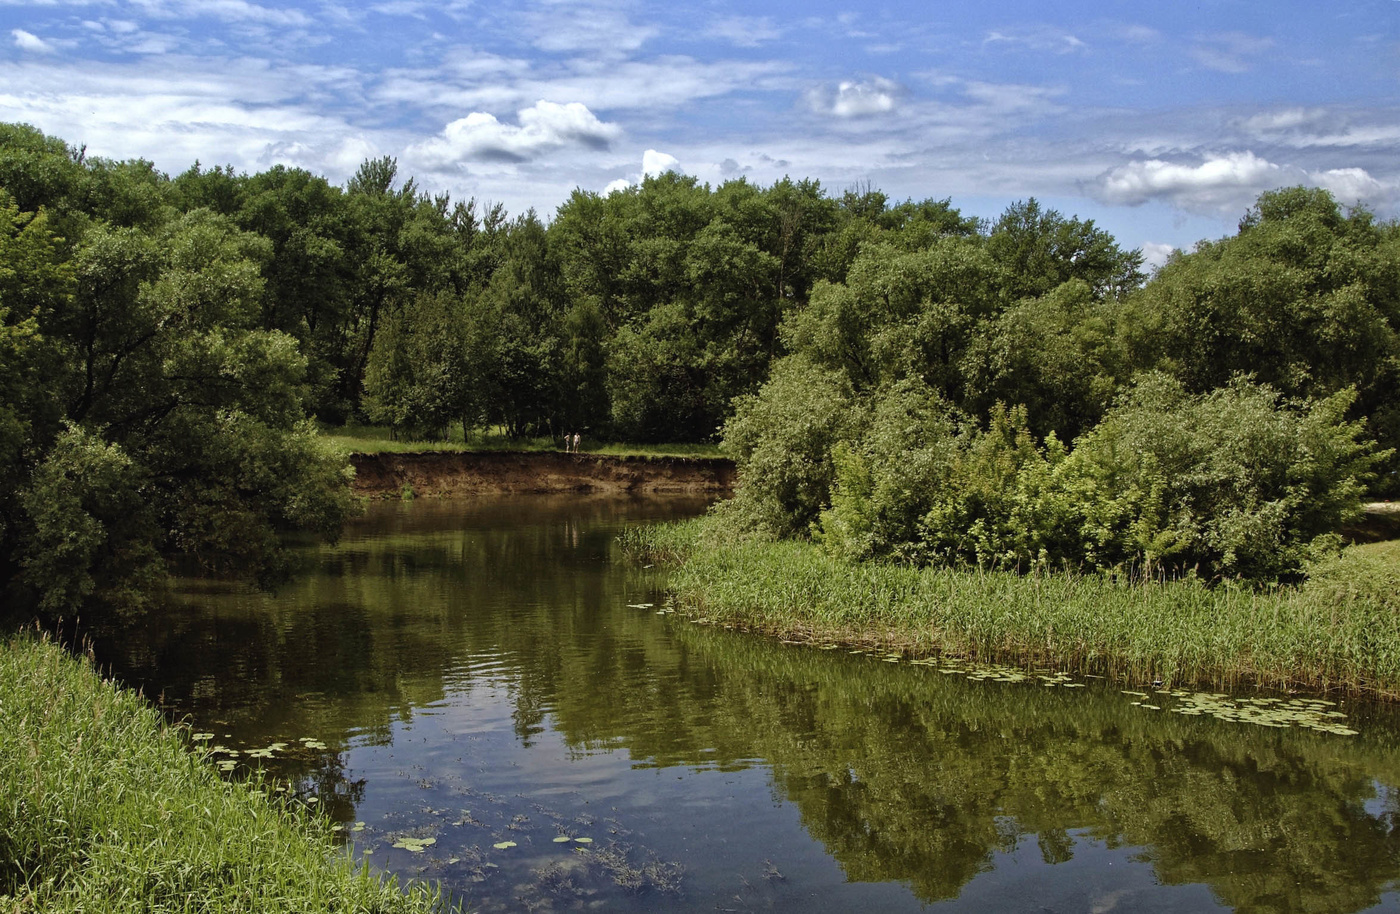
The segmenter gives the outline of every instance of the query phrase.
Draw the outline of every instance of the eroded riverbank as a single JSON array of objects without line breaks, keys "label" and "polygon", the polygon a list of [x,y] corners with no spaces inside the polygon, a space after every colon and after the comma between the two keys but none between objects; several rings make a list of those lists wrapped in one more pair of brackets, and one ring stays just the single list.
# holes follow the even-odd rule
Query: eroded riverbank
[{"label": "eroded riverbank", "polygon": [[734,462],[721,458],[622,456],[546,452],[430,452],[351,454],[350,459],[356,473],[353,489],[357,494],[371,496],[400,496],[409,492],[416,496],[464,496],[526,494],[672,495],[725,496],[732,492],[735,476]]}]

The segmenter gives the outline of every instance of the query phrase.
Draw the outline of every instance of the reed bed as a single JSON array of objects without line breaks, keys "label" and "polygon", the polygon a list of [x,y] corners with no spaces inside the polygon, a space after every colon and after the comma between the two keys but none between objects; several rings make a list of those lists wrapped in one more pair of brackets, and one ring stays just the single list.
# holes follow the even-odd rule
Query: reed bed
[{"label": "reed bed", "polygon": [[184,728],[169,726],[142,697],[102,680],[86,662],[37,637],[20,637],[0,646],[0,912],[128,912],[342,912],[358,914],[403,914],[439,910],[440,902],[424,888],[402,893],[394,882],[359,868],[331,839],[329,828],[291,802],[271,799],[262,783],[226,783],[202,754],[191,750]]},{"label": "reed bed", "polygon": [[677,608],[698,620],[799,640],[862,645],[924,656],[942,655],[1108,676],[1124,681],[1238,688],[1339,690],[1394,699],[1400,696],[1400,543],[1358,546],[1314,567],[1307,584],[1260,589],[1187,580],[1167,582],[1129,581],[1099,575],[918,568],[887,564],[842,562],[808,542],[722,541],[700,521],[629,530],[622,541],[628,553],[671,566],[669,582]]}]

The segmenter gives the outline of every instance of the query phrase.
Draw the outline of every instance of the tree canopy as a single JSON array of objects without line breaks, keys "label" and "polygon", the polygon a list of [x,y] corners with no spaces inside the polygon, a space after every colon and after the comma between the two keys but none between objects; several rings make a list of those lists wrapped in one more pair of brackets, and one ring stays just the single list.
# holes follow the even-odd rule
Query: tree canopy
[{"label": "tree canopy", "polygon": [[[262,577],[275,571],[279,531],[334,531],[349,509],[342,462],[320,451],[311,421],[383,423],[405,438],[431,438],[490,427],[521,437],[573,434],[635,442],[721,440],[741,463],[740,527],[783,535],[817,535],[849,555],[910,560],[1207,567],[1222,575],[1276,576],[1297,568],[1305,545],[1353,512],[1361,492],[1394,492],[1400,437],[1400,229],[1317,189],[1287,188],[1262,195],[1232,237],[1202,242],[1147,278],[1141,257],[1092,223],[1025,199],[990,221],[964,216],[946,197],[896,202],[868,185],[832,194],[815,181],[784,179],[764,188],[740,178],[712,187],[671,171],[605,196],[578,189],[549,219],[425,192],[388,157],[366,161],[344,187],[284,165],[251,175],[197,163],[171,179],[145,161],[106,161],[24,125],[0,125],[0,565],[11,593],[59,612],[98,592],[129,592],[173,560]],[[1281,449],[1286,465],[1219,464],[1246,445]],[[1233,494],[1183,481],[1215,474],[1251,481]],[[1272,564],[1239,551],[1250,537],[1291,558]],[[1161,453],[1167,427],[1194,443]]]}]

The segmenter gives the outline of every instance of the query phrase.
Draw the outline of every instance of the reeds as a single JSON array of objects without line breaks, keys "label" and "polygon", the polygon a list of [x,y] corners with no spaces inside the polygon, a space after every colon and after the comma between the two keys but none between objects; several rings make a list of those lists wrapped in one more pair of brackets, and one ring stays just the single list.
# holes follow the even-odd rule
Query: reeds
[{"label": "reeds", "polygon": [[183,728],[170,726],[139,696],[102,680],[84,661],[37,637],[20,637],[0,646],[0,910],[20,912],[355,912],[359,914],[431,911],[440,905],[424,888],[403,894],[394,883],[360,868],[331,841],[329,829],[290,802],[271,799],[261,783],[225,783],[200,753],[191,750]]},{"label": "reeds", "polygon": [[1093,575],[918,568],[887,564],[842,562],[806,542],[718,541],[702,521],[629,530],[622,543],[630,553],[671,565],[670,585],[678,608],[697,619],[791,638],[861,644],[919,655],[944,655],[1102,675],[1138,682],[1317,690],[1338,690],[1400,698],[1400,543],[1349,548],[1341,557],[1316,565],[1307,584],[1261,590],[1195,581],[1143,582]]}]

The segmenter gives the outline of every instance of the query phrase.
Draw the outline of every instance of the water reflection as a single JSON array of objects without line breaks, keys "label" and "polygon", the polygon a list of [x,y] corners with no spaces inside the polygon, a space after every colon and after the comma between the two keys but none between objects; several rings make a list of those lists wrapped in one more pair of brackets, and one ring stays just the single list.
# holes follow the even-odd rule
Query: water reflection
[{"label": "water reflection", "polygon": [[1101,682],[1073,692],[1026,683],[972,682],[931,669],[771,642],[656,615],[656,572],[613,561],[613,537],[623,524],[698,512],[700,503],[537,498],[377,505],[338,548],[307,550],[307,571],[274,596],[187,581],[167,609],[99,639],[99,650],[118,672],[239,754],[280,741],[287,746],[259,763],[323,807],[377,866],[443,880],[472,909],[570,909],[602,903],[611,908],[917,910],[930,903],[965,910],[1202,910],[1346,912],[1397,907],[1400,728],[1387,707],[1345,708],[1361,735],[1350,738],[1151,712]]}]

